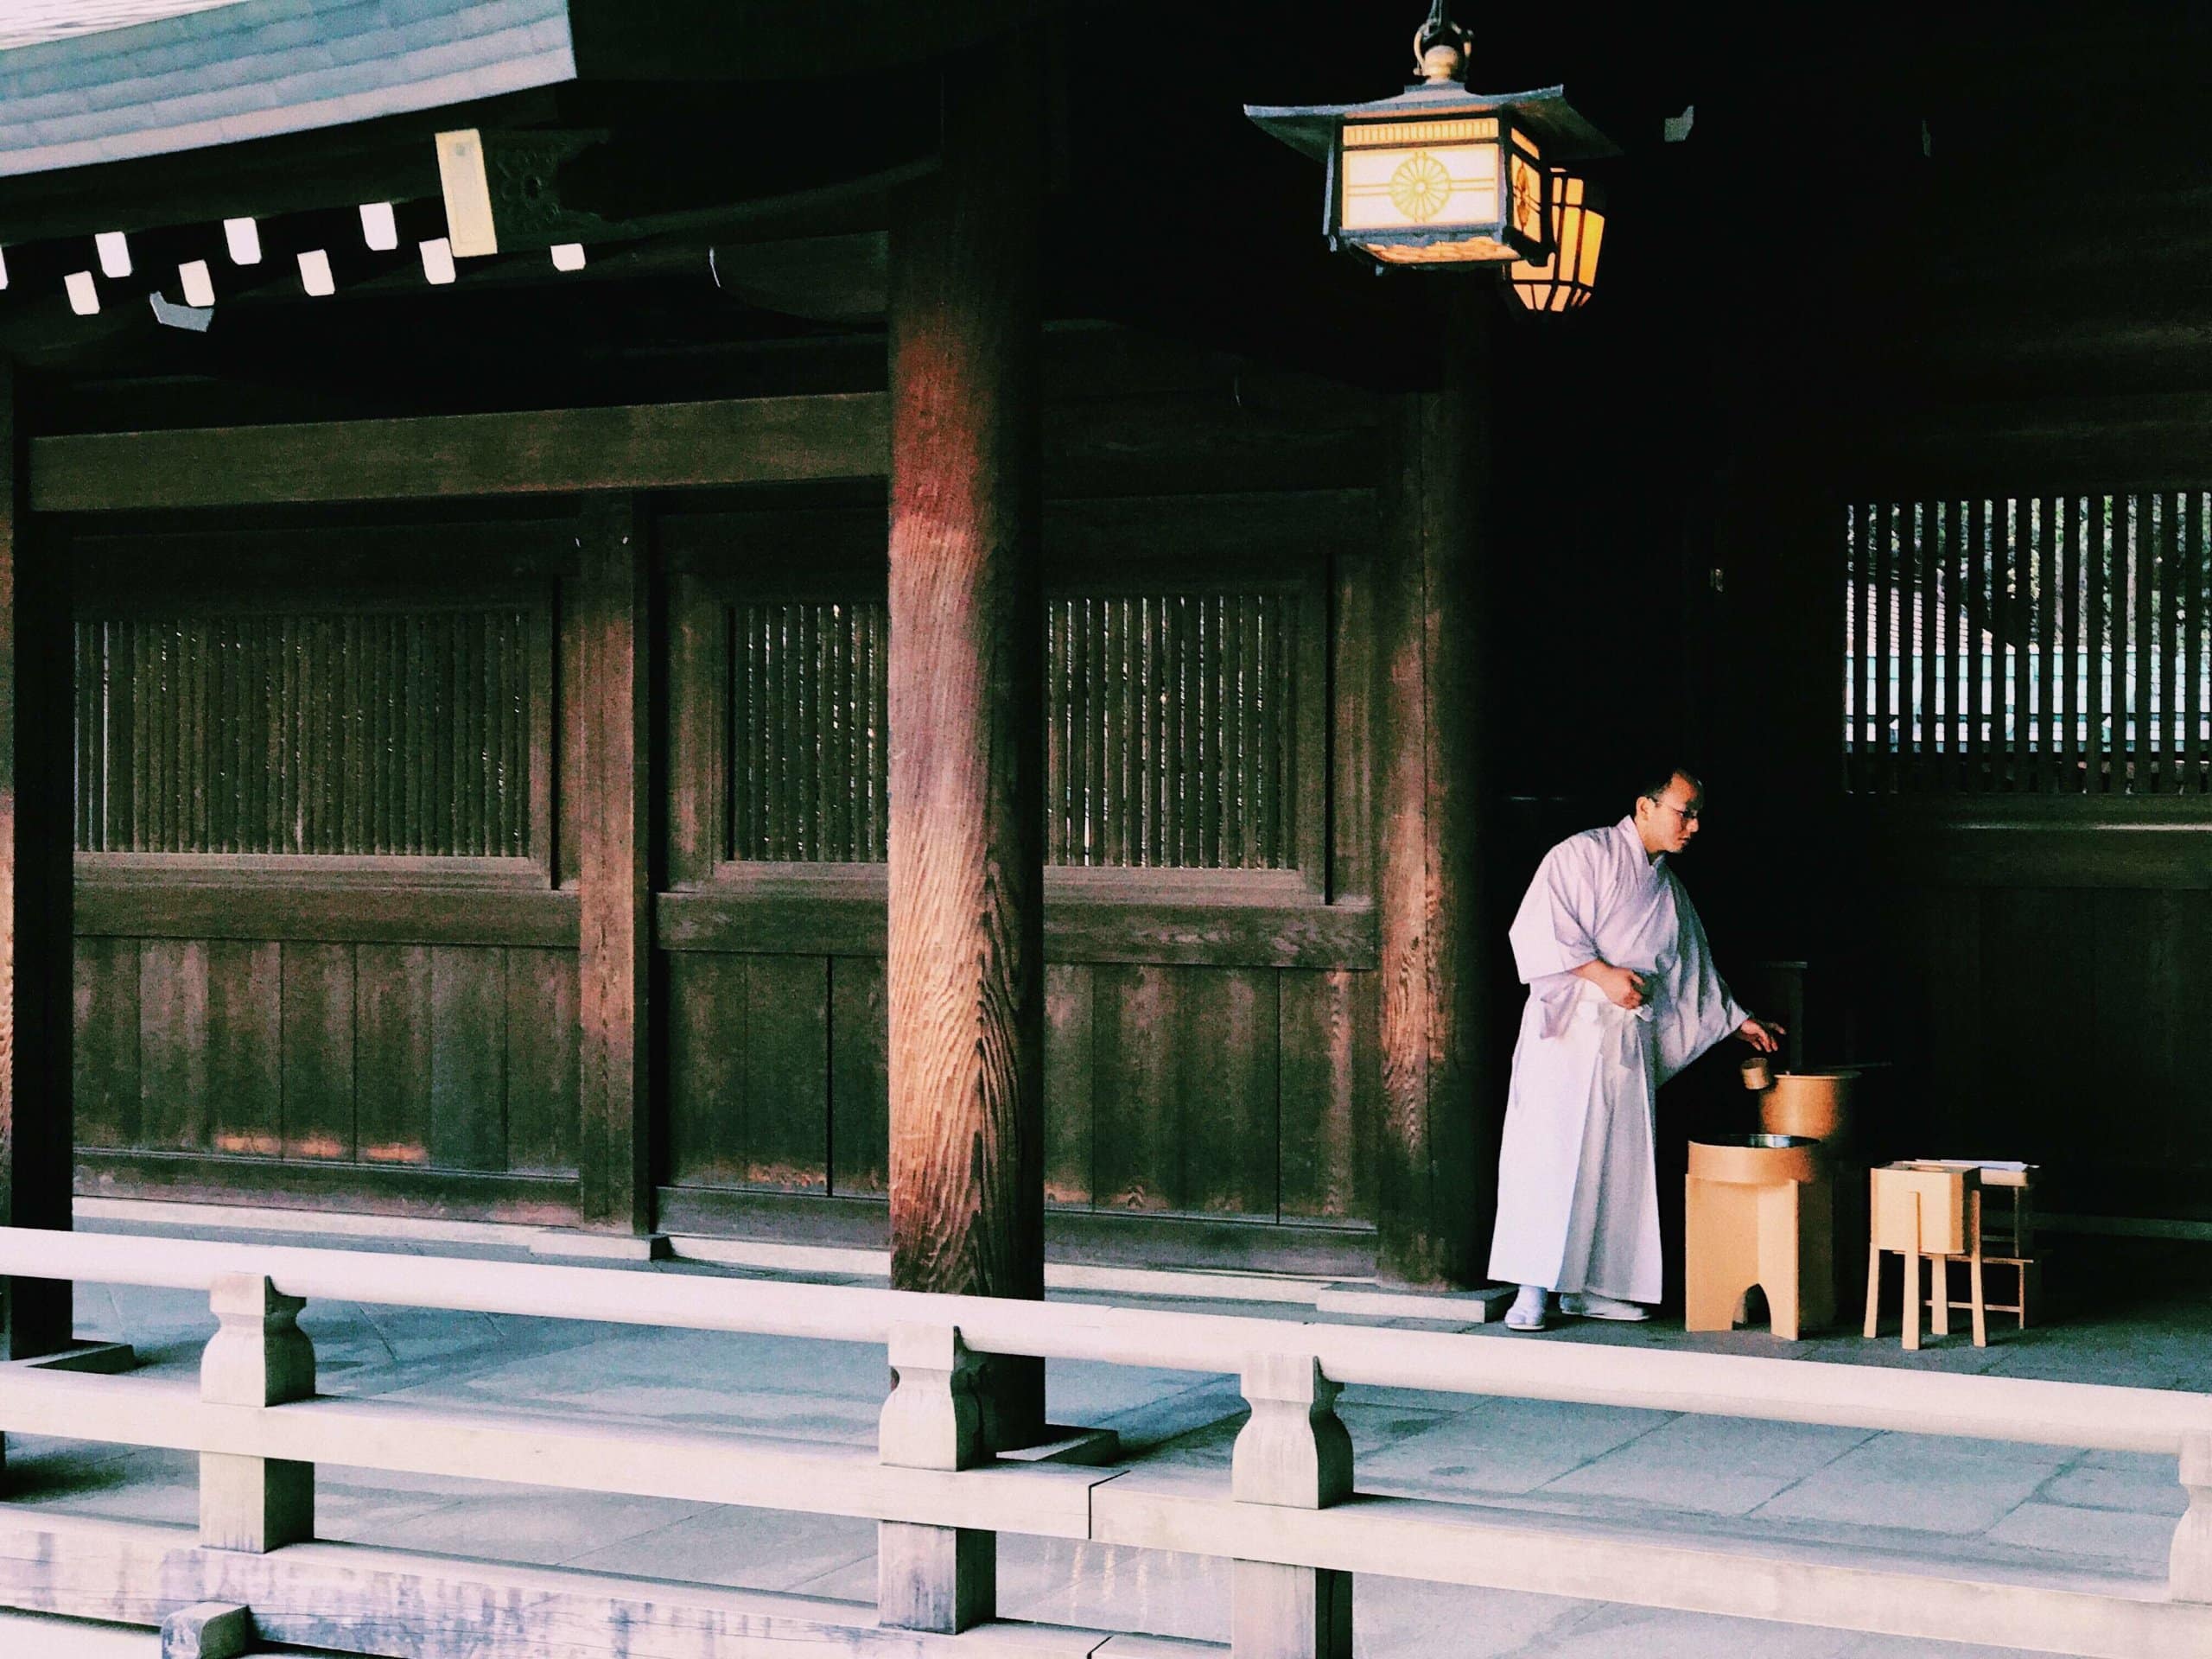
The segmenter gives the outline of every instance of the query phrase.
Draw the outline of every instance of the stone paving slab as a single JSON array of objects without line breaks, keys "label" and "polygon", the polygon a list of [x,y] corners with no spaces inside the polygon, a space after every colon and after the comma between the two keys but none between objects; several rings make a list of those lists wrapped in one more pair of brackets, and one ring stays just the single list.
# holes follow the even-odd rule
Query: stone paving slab
[{"label": "stone paving slab", "polygon": [[2179,1484],[2176,1459],[2145,1454],[2119,1452],[2088,1452],[2047,1482],[2038,1496],[2052,1503],[2082,1509],[2123,1510],[2177,1520],[2189,1506],[2186,1491]]},{"label": "stone paving slab", "polygon": [[1748,1514],[1873,1437],[1872,1431],[1821,1426],[1687,1416],[1673,1419],[1547,1484],[1544,1491],[1622,1499],[1650,1505],[1738,1516]]},{"label": "stone paving slab", "polygon": [[707,1505],[660,1529],[634,1534],[566,1558],[563,1564],[598,1572],[633,1574],[734,1587],[839,1597],[823,1583],[843,1568],[863,1567],[865,1589],[844,1599],[874,1600],[877,1525],[863,1519]]},{"label": "stone paving slab", "polygon": [[1929,1437],[1887,1434],[1875,1437],[1813,1472],[1752,1512],[1758,1516],[1834,1522],[1863,1527],[1902,1527],[1934,1533],[1967,1535],[1983,1535],[2037,1491],[2073,1454],[2037,1447],[2044,1457],[2020,1456],[2031,1448],[2000,1446],[1997,1456],[1982,1450],[1965,1454]]},{"label": "stone paving slab", "polygon": [[1989,1529],[1986,1535],[1993,1541],[2042,1551],[2061,1558],[2097,1557],[2145,1576],[2163,1576],[2168,1570],[2175,1529],[2175,1518],[2163,1514],[2075,1507],[2032,1500],[2021,1503]]},{"label": "stone paving slab", "polygon": [[1673,1421],[1669,1414],[1544,1401],[1499,1399],[1477,1404],[1396,1441],[1357,1465],[1360,1485],[1370,1490],[1440,1497],[1457,1491],[1502,1493],[1529,1492]]}]

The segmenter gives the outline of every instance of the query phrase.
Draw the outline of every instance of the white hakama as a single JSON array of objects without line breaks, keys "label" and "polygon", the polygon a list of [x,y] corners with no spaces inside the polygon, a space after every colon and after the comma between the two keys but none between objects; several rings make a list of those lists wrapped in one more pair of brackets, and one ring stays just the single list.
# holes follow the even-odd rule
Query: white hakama
[{"label": "white hakama", "polygon": [[[1656,1089],[1738,1028],[1748,1016],[1715,973],[1698,915],[1664,859],[1647,856],[1632,819],[1564,841],[1544,857],[1510,934],[1521,977],[1531,988],[1519,1032],[1499,1161],[1498,1198],[1490,1272],[1498,1281],[1649,1303],[1660,1300],[1662,1250],[1658,1224],[1654,1116]],[[1596,959],[1647,976],[1643,1007],[1625,1011],[1571,970]]]}]

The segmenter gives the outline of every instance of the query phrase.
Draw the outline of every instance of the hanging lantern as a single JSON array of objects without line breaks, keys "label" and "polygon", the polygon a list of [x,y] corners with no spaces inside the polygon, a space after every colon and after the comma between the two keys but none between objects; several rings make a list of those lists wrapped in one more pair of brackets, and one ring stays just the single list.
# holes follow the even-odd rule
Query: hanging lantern
[{"label": "hanging lantern", "polygon": [[1297,106],[1246,106],[1246,113],[1260,128],[1325,164],[1325,232],[1332,247],[1386,265],[1444,267],[1541,263],[1553,251],[1554,222],[1548,168],[1558,162],[1617,153],[1608,141],[1566,102],[1563,86],[1506,95],[1477,94],[1464,86],[1467,35],[1446,16],[1446,0],[1437,0],[1414,40],[1416,69],[1425,79],[1398,96],[1363,104]]},{"label": "hanging lantern", "polygon": [[1562,168],[1553,168],[1547,178],[1551,251],[1542,261],[1517,261],[1510,269],[1509,276],[1516,298],[1530,311],[1557,313],[1580,308],[1592,294],[1605,223],[1604,193],[1599,188]]}]

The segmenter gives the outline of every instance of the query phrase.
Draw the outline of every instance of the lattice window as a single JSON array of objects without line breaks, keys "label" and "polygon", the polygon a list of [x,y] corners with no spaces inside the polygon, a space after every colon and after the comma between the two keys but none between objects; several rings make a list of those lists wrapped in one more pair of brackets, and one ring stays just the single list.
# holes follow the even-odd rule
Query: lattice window
[{"label": "lattice window", "polygon": [[535,702],[547,694],[531,664],[537,620],[525,609],[503,607],[467,610],[80,618],[75,627],[76,848],[84,852],[437,855],[523,858],[533,855],[531,756]]},{"label": "lattice window", "polygon": [[887,606],[883,602],[792,601],[742,603],[733,607],[731,857],[743,861],[882,862],[887,856]]},{"label": "lattice window", "polygon": [[[1291,593],[1158,592],[1056,596],[1046,603],[1046,857],[1057,865],[1230,869],[1291,868],[1296,863],[1298,595]],[[742,861],[880,861],[887,855],[887,607],[880,602],[776,601],[733,605],[730,856]]]},{"label": "lattice window", "polygon": [[1270,869],[1294,866],[1296,596],[1268,592],[1078,596],[1048,603],[1047,860],[1063,865]]},{"label": "lattice window", "polygon": [[1856,791],[2033,791],[2068,793],[2204,793],[2212,781],[2212,493],[2190,491],[1856,504],[1847,508],[1843,732],[1848,783]]}]

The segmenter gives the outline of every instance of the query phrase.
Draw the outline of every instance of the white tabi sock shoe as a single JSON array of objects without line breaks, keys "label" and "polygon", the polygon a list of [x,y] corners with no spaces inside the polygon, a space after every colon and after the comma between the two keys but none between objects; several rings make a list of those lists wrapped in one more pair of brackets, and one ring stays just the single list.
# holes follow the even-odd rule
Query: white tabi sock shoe
[{"label": "white tabi sock shoe", "polygon": [[1548,1294],[1543,1287],[1531,1285],[1522,1287],[1515,1301],[1505,1315],[1503,1323],[1508,1330],[1524,1332],[1541,1332],[1547,1328]]},{"label": "white tabi sock shoe", "polygon": [[1559,1300],[1560,1311],[1565,1314],[1624,1322],[1641,1322],[1649,1320],[1651,1316],[1649,1308],[1636,1303],[1621,1300],[1589,1292],[1563,1294]]}]

